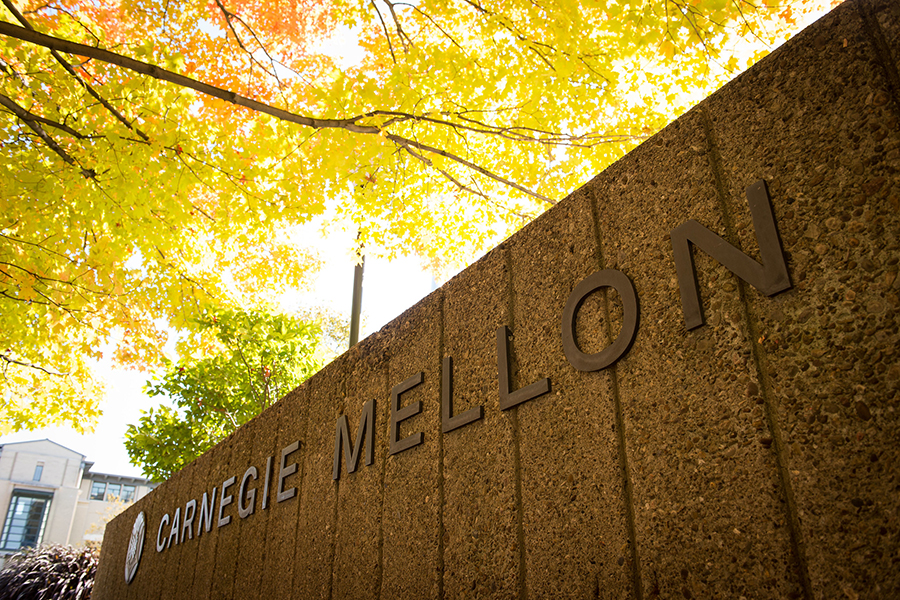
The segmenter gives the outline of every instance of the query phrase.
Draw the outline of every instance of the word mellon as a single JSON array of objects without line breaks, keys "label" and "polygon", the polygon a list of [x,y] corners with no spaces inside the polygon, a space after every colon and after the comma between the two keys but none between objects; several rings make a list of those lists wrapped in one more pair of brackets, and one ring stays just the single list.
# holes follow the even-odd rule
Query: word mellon
[{"label": "word mellon", "polygon": [[[704,324],[692,247],[697,247],[765,295],[771,296],[792,287],[787,266],[765,182],[760,180],[747,187],[746,193],[760,251],[761,264],[696,221],[689,220],[671,231],[671,241],[686,329],[691,330]],[[598,371],[613,365],[626,354],[637,334],[639,311],[637,292],[631,280],[621,271],[606,268],[587,276],[574,287],[563,309],[560,326],[565,357],[570,365],[580,371]],[[297,472],[297,462],[288,462],[301,445],[298,440],[282,449],[277,477],[272,470],[275,457],[268,457],[260,487],[254,487],[260,476],[256,466],[250,466],[243,474],[238,485],[237,476],[231,476],[199,500],[190,499],[185,505],[162,517],[157,530],[156,547],[158,553],[216,528],[227,526],[235,516],[244,520],[255,513],[259,494],[259,510],[268,510],[270,488],[274,486],[275,503],[290,500],[298,494],[295,487],[285,488],[287,478]],[[588,354],[579,349],[575,333],[576,316],[588,295],[604,287],[613,288],[620,296],[623,306],[623,325],[614,342],[598,353]],[[353,444],[347,415],[340,416],[336,424],[332,479],[340,479],[342,455],[348,474],[358,470],[364,446],[366,466],[374,462],[376,400],[372,399],[364,404]],[[389,453],[393,455],[423,444],[424,435],[421,431],[399,438],[400,423],[422,413],[421,401],[402,406],[402,396],[424,382],[425,372],[418,372],[392,388],[390,395]],[[511,390],[509,343],[510,329],[504,325],[495,332],[500,408],[506,410],[548,393],[551,388],[550,378],[543,378],[517,390]],[[484,407],[477,406],[455,415],[453,411],[453,358],[448,356],[442,362],[441,431],[446,434],[484,418]]]},{"label": "word mellon", "polygon": [[[689,331],[702,325],[704,321],[691,245],[698,247],[742,279],[766,295],[770,296],[789,289],[792,285],[765,182],[760,180],[747,187],[746,192],[762,259],[759,263],[696,221],[690,219],[670,232],[686,327]],[[580,371],[598,371],[615,364],[629,349],[637,334],[639,309],[637,293],[631,280],[620,270],[606,269],[591,274],[577,284],[568,298],[561,317],[561,331],[564,353],[570,365]],[[586,354],[579,348],[575,333],[575,322],[580,307],[590,294],[604,287],[613,288],[620,296],[623,306],[623,324],[614,342],[598,353]],[[373,464],[375,417],[375,399],[364,405],[356,436],[355,445],[351,445],[347,418],[344,414],[337,420],[332,479],[339,480],[343,453],[347,472],[352,473],[358,469],[362,444],[366,444],[366,465]],[[497,331],[496,343],[500,409],[506,410],[549,392],[552,384],[547,377],[514,391],[510,390],[509,327],[501,326]],[[393,455],[421,444],[425,435],[421,431],[399,439],[399,423],[422,412],[421,401],[401,407],[401,395],[423,382],[424,372],[419,372],[396,386],[391,391],[389,438],[389,454]],[[442,433],[447,433],[483,418],[483,406],[472,407],[460,415],[453,415],[453,370],[451,357],[444,357],[442,367]]]}]

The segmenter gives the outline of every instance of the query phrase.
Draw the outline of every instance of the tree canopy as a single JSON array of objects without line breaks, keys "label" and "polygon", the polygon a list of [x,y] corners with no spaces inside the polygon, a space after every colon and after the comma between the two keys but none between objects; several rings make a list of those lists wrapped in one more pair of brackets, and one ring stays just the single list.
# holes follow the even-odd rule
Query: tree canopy
[{"label": "tree canopy", "polygon": [[301,383],[320,367],[323,357],[318,348],[319,328],[295,318],[264,312],[207,308],[197,322],[193,354],[169,365],[155,381],[147,382],[146,391],[151,397],[162,396],[170,399],[175,406],[161,405],[144,413],[137,424],[128,426],[125,445],[132,463],[142,468],[145,475],[156,480],[166,479]]},{"label": "tree canopy", "polygon": [[[142,367],[159,364],[167,331],[187,327],[209,301],[222,306],[255,306],[304,283],[317,262],[296,227],[314,220],[359,229],[361,242],[387,255],[414,252],[438,271],[458,265],[522,225],[659,128],[691,102],[687,91],[710,91],[790,32],[797,14],[829,0],[760,0],[419,0],[273,0],[138,0],[4,0],[0,25],[0,339],[0,427],[22,429],[62,420],[83,428],[95,419],[101,386],[91,374],[91,364],[108,346],[120,364]],[[335,42],[350,39],[349,53]]]}]

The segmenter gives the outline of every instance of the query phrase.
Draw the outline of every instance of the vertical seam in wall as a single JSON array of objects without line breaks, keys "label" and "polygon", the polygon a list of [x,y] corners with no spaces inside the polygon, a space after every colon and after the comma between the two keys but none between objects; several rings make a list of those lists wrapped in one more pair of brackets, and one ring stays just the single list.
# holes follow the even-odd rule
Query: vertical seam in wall
[{"label": "vertical seam in wall", "polygon": [[[768,428],[773,440],[773,445],[776,461],[776,468],[782,493],[789,532],[791,548],[804,597],[809,600],[813,598],[803,540],[794,496],[787,465],[788,462],[776,410],[769,391],[771,385],[767,376],[765,352],[758,343],[758,331],[744,281],[735,276],[745,324],[750,339],[751,355],[756,370]],[[738,238],[731,220],[727,205],[727,189],[724,172],[715,139],[712,123],[705,105],[701,105],[700,112],[704,133],[709,148],[708,157],[714,176],[719,205],[727,237],[737,246]]]},{"label": "vertical seam in wall", "polygon": [[[181,571],[182,564],[178,564],[178,569],[175,575],[176,580],[175,585],[176,583],[175,597],[181,596],[185,597],[189,597],[190,594],[184,594],[184,588],[179,585],[179,575]],[[192,494],[194,489],[194,480],[197,474],[196,469],[192,469],[190,475],[190,483],[188,487],[188,496]],[[191,544],[191,547],[195,555],[194,562],[195,566],[199,546],[196,544]],[[182,545],[187,541],[192,542],[197,538],[195,537],[188,540],[182,540]],[[189,502],[191,498],[189,496],[187,502]],[[193,523],[190,529],[193,530]]]},{"label": "vertical seam in wall", "polygon": [[[157,599],[162,598],[165,585],[165,581],[161,581],[155,589],[156,595],[143,595],[142,600],[148,599],[154,597]],[[168,564],[170,560],[172,548],[168,546],[168,542],[166,542],[166,549],[164,555],[163,571],[165,572],[170,565]],[[180,505],[176,503],[175,507],[179,509]],[[170,511],[175,510],[170,506]]]},{"label": "vertical seam in wall", "polygon": [[[265,567],[268,554],[268,550],[269,544],[263,544],[260,559],[260,563],[263,567],[260,573],[258,588],[262,590],[262,586],[265,576]],[[266,508],[267,513],[263,529],[263,539],[268,540],[269,525],[271,514],[271,503]],[[277,436],[273,436],[269,439],[270,443],[270,452],[265,452],[266,463],[269,456],[273,456],[273,464],[274,462],[274,456],[277,449]],[[279,405],[277,409],[276,423],[280,423],[281,414],[283,413],[283,406]],[[292,570],[292,591],[295,577]],[[265,483],[265,475],[261,478]],[[271,489],[271,480],[268,487]],[[308,400],[307,403],[307,415],[308,413]],[[268,498],[271,500],[271,494]],[[302,492],[300,497],[302,498]]]},{"label": "vertical seam in wall", "polygon": [[[193,539],[196,540],[196,555],[193,567],[193,571],[190,575],[188,585],[184,589],[185,593],[184,598],[190,598],[194,597],[194,585],[197,573],[197,565],[201,557],[200,550],[201,546],[200,542],[201,540],[199,532]],[[206,477],[201,482],[204,488],[197,488],[199,494],[199,498],[201,498],[209,479],[209,473],[211,468],[207,467]],[[200,468],[192,466],[192,468],[196,471]],[[194,489],[192,485],[192,491]]]},{"label": "vertical seam in wall", "polygon": [[[381,465],[379,493],[379,516],[378,527],[377,550],[376,591],[375,598],[381,598],[383,589],[384,565],[384,532],[385,482],[387,467],[387,463],[391,455],[385,455],[381,461]],[[384,381],[384,398],[391,398],[390,369],[390,357],[386,357],[383,366],[384,371],[383,375]],[[376,408],[372,436],[378,431],[377,420],[378,412]],[[362,448],[358,451],[362,452]]]},{"label": "vertical seam in wall", "polygon": [[[218,544],[220,536],[216,515],[219,514],[214,511],[213,522],[214,520],[214,530],[213,545],[214,543],[213,554],[212,567],[215,572],[219,546]],[[215,585],[216,579],[213,575],[210,579],[207,597],[213,600],[213,589]],[[228,463],[230,463],[234,448],[233,447],[234,442],[233,439],[228,443]],[[221,492],[218,499],[221,509]],[[226,441],[232,437],[233,433],[226,438]],[[226,473],[226,480],[228,477]]]},{"label": "vertical seam in wall", "polygon": [[437,568],[438,600],[444,600],[444,573],[445,569],[444,554],[444,513],[445,507],[444,474],[443,468],[444,458],[442,423],[442,409],[441,404],[443,397],[443,361],[445,345],[444,337],[445,333],[445,295],[442,288],[438,293],[440,298],[439,303],[439,330],[438,353],[438,391],[439,413],[437,421],[438,457],[438,547]]},{"label": "vertical seam in wall", "polygon": [[[643,589],[634,511],[633,489],[627,457],[627,449],[625,437],[624,417],[617,377],[617,368],[615,364],[608,368],[614,405],[620,473],[622,478],[627,532],[631,549],[631,576],[634,597],[638,600],[643,599]],[[605,268],[605,260],[602,248],[602,239],[600,231],[600,222],[595,195],[591,194],[590,204],[594,235],[597,252],[597,260],[601,269]],[[607,324],[607,343],[612,344],[611,322],[607,289],[603,289],[603,304],[604,318]]]},{"label": "vertical seam in wall", "polygon": [[[515,486],[516,526],[518,554],[518,568],[519,600],[527,600],[527,567],[524,528],[524,511],[522,497],[522,473],[520,451],[520,438],[518,414],[519,407],[516,406],[508,410],[513,432],[513,459]],[[513,277],[512,254],[510,247],[503,248],[508,276],[507,304],[509,327],[515,338],[515,297]],[[510,380],[515,369],[515,351],[509,351],[510,365]],[[512,380],[510,386],[512,388]]]},{"label": "vertical seam in wall", "polygon": [[[243,531],[246,524],[246,520],[241,518],[236,514],[231,523],[238,527],[236,538],[237,551],[234,556],[234,568],[232,572],[230,591],[229,598],[234,599],[234,595],[240,561],[240,556],[241,540],[245,537]],[[235,495],[235,508],[236,510],[240,502],[240,493]],[[250,448],[250,458],[252,458],[253,445],[251,443]],[[239,467],[235,477],[241,476],[240,467]],[[245,428],[249,423],[240,427]],[[234,449],[232,456],[234,456]],[[236,480],[237,483],[240,479]]]},{"label": "vertical seam in wall", "polygon": [[[297,563],[296,558],[297,538],[299,534],[300,526],[300,520],[302,516],[302,506],[299,504],[302,502],[304,486],[306,482],[305,477],[305,466],[307,453],[306,449],[307,445],[309,429],[310,413],[310,398],[311,392],[309,383],[303,387],[303,397],[304,415],[302,428],[303,432],[300,448],[302,452],[302,456],[300,461],[299,472],[300,479],[298,492],[296,496],[298,505],[297,508],[297,513],[294,525],[294,541],[292,547],[294,554],[291,587],[292,593],[296,588],[297,577],[296,566]],[[274,457],[279,455],[277,445],[273,452],[273,462],[274,464]],[[268,529],[268,521],[271,519],[267,519],[266,526],[266,532]],[[283,414],[284,409],[282,404],[280,409]],[[273,464],[273,472],[276,466]]]},{"label": "vertical seam in wall", "polygon": [[[338,510],[339,499],[340,479],[334,481],[334,501],[332,527],[332,534],[330,558],[330,573],[327,599],[331,600],[333,597],[336,574],[335,568],[336,560],[338,530],[339,514]],[[346,409],[347,385],[347,380],[342,377],[338,413],[345,413]],[[373,426],[373,434],[377,430],[377,426]],[[377,424],[377,409],[375,415],[375,420]]]},{"label": "vertical seam in wall", "polygon": [[900,107],[900,76],[893,58],[890,47],[886,40],[877,18],[873,15],[868,1],[860,0],[857,4],[857,10],[868,34],[878,60],[882,65],[889,86],[895,109]]},{"label": "vertical seam in wall", "polygon": [[330,557],[330,575],[327,599],[330,600],[333,598],[333,593],[336,575],[335,568],[336,561],[337,541],[338,512],[339,494],[340,480],[336,480],[334,487],[334,498],[335,496],[333,511],[332,539]]},{"label": "vertical seam in wall", "polygon": [[[262,527],[262,534],[263,540],[268,540],[269,526],[271,513],[268,513],[271,507],[266,507],[267,515]],[[264,543],[261,551],[259,564],[265,568],[266,561],[268,557],[268,550],[269,544]],[[257,589],[262,589],[262,585],[264,576],[264,571],[261,569],[257,586]],[[292,570],[292,585],[294,580],[294,575]],[[265,457],[267,462],[268,456]]]}]

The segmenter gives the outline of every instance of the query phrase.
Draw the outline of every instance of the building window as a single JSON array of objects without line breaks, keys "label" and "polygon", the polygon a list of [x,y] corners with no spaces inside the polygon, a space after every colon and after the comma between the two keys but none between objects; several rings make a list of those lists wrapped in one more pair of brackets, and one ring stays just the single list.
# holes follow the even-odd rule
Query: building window
[{"label": "building window", "polygon": [[13,492],[0,540],[0,550],[18,550],[24,547],[35,546],[41,542],[52,495],[38,492],[18,491]]},{"label": "building window", "polygon": [[39,481],[41,480],[44,464],[43,462],[40,462],[36,465],[33,477],[33,481]]},{"label": "building window", "polygon": [[123,485],[122,492],[121,500],[126,503],[135,501],[135,494],[136,488],[132,485]]},{"label": "building window", "polygon": [[104,500],[106,489],[106,483],[102,482],[93,482],[91,487],[90,498],[92,500]]},{"label": "building window", "polygon": [[113,501],[119,498],[121,494],[121,484],[115,484],[111,483],[107,485],[106,501]]}]

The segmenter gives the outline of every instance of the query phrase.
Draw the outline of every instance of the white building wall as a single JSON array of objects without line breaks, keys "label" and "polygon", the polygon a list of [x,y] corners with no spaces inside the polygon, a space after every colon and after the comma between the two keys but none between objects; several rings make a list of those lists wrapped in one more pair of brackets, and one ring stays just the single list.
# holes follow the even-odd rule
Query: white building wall
[{"label": "white building wall", "polygon": [[[148,493],[153,488],[144,479],[86,472],[84,456],[49,440],[3,444],[0,448],[0,531],[5,527],[14,491],[34,491],[52,494],[40,543],[44,544],[55,543],[82,546],[89,542],[100,542],[107,522],[130,504],[117,500],[95,500],[90,498],[91,487],[94,480],[135,486],[135,501]],[[8,556],[14,552],[0,549],[0,569]],[[35,480],[35,466],[42,465],[39,481]]]},{"label": "white building wall", "polygon": [[91,499],[90,495],[93,479],[85,478],[82,483],[80,496],[75,512],[70,541],[71,545],[82,545],[87,542],[101,542],[106,524],[115,516],[136,500],[140,499],[151,491],[152,487],[144,483],[128,478],[112,478],[108,476],[97,474],[98,479],[115,481],[124,485],[135,485],[135,496],[130,502],[99,500]]}]

